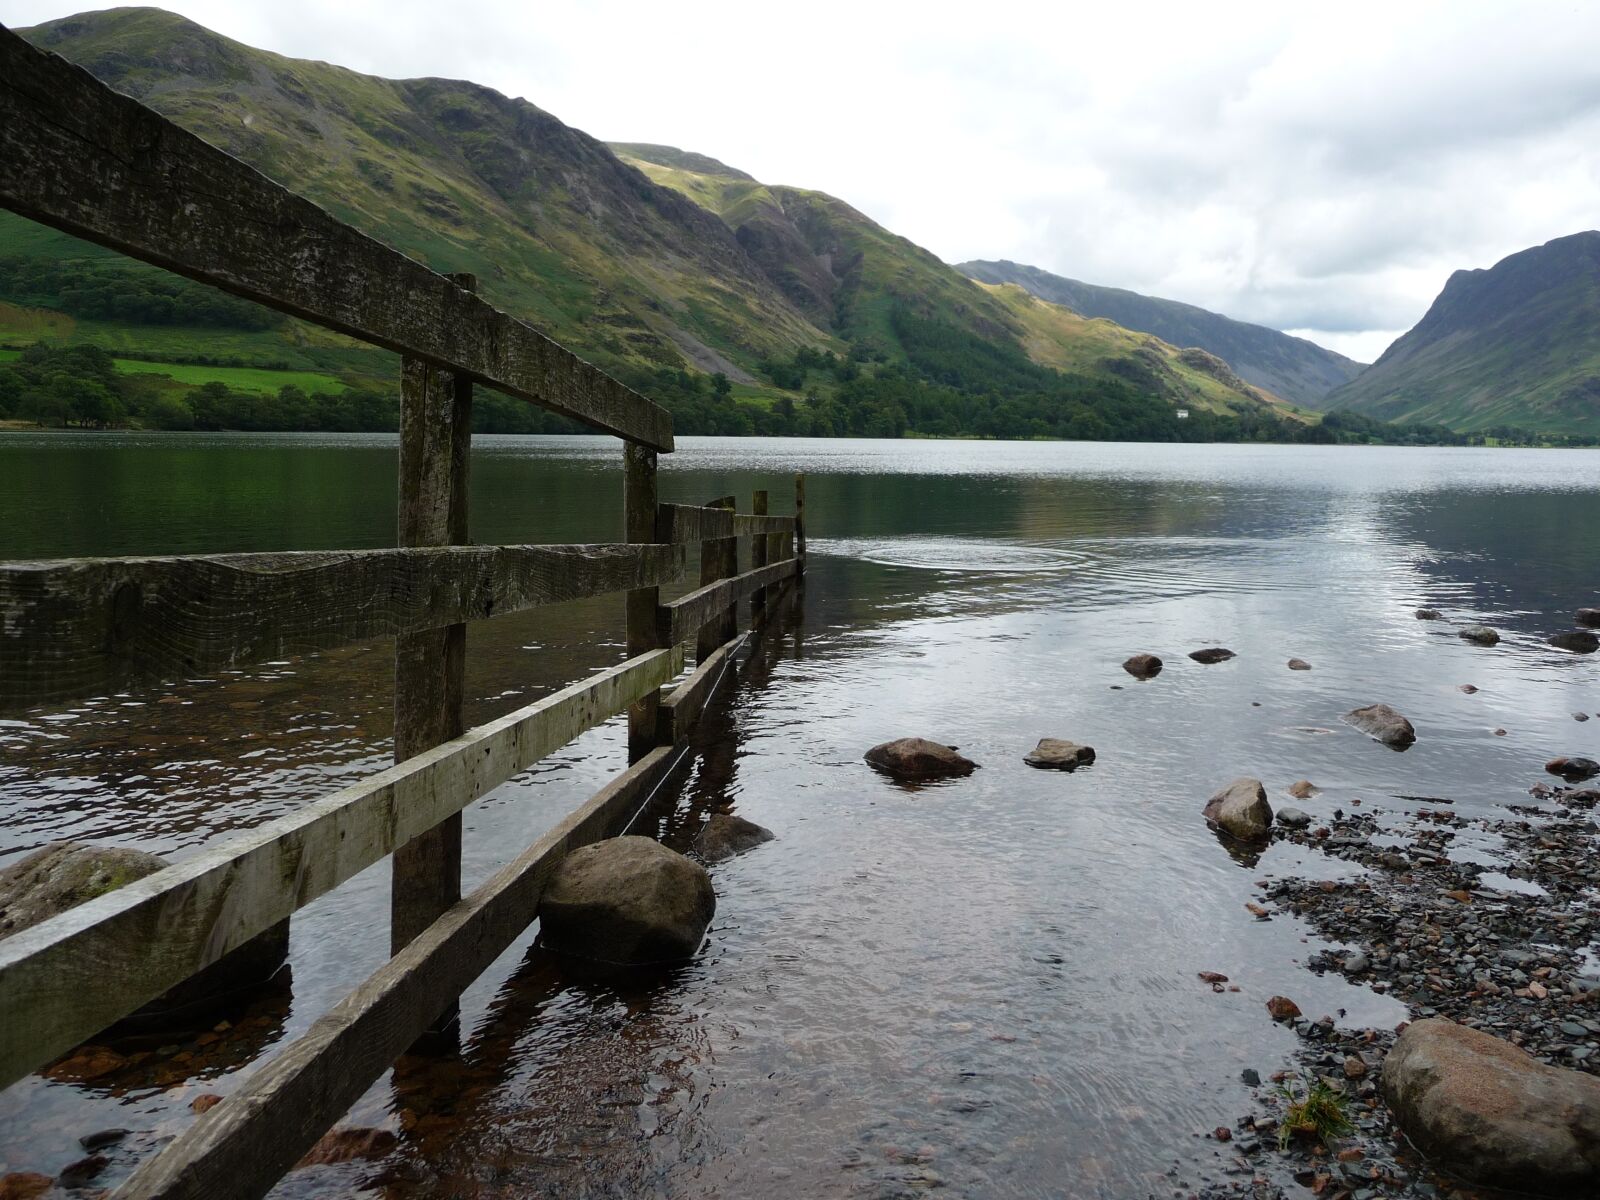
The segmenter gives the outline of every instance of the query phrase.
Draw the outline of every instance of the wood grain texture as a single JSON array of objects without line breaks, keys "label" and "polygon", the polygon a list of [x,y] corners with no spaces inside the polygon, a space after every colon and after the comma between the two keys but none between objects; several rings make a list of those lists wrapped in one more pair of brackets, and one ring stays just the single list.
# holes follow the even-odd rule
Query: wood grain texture
[{"label": "wood grain texture", "polygon": [[672,582],[683,574],[687,553],[682,546],[608,545],[470,547],[227,555],[200,557],[82,559],[0,563],[0,710],[103,694],[137,684],[173,679],[617,591]]},{"label": "wood grain texture", "polygon": [[244,1087],[207,1111],[159,1155],[143,1164],[113,1195],[114,1200],[204,1200],[261,1197],[424,1030],[534,919],[542,892],[555,869],[571,850],[602,838],[648,798],[676,757],[672,747],[659,747],[632,766],[474,892],[456,905],[250,1078]]},{"label": "wood grain texture", "polygon": [[[737,503],[733,496],[726,496],[713,501],[707,506],[709,510],[723,510],[729,518],[726,525],[729,532],[722,536],[709,536],[700,542],[700,585],[705,586],[738,574],[737,556],[738,538],[732,534],[731,514]],[[737,613],[731,605],[720,619],[711,620],[701,627],[696,643],[696,663],[702,663],[737,631]]]},{"label": "wood grain texture", "polygon": [[721,645],[698,664],[694,672],[661,699],[659,707],[659,741],[668,745],[680,743],[686,739],[695,722],[729,675],[736,656],[749,637],[749,633],[742,633]]},{"label": "wood grain texture", "polygon": [[667,644],[677,645],[696,635],[700,627],[720,614],[722,610],[750,596],[758,590],[779,583],[795,574],[795,559],[786,559],[698,589],[656,609],[660,640]]},{"label": "wood grain texture", "polygon": [[733,513],[715,505],[702,507],[682,505],[663,504],[659,505],[655,541],[670,543],[696,542],[735,535]]},{"label": "wood grain texture", "polygon": [[646,694],[651,695],[683,669],[683,651],[666,648],[638,656],[310,804],[303,809],[201,851],[192,857],[0,941],[0,1088],[66,1051],[310,902]]},{"label": "wood grain texture", "polygon": [[794,516],[769,515],[759,512],[752,514],[735,514],[734,519],[735,533],[740,537],[790,532],[794,528]]},{"label": "wood grain texture", "polygon": [[421,264],[354,229],[59,56],[35,48],[9,30],[0,28],[0,206],[120,252],[393,351],[413,355],[602,430],[666,452],[673,448],[670,414],[531,328]]},{"label": "wood grain texture", "polygon": [[[631,543],[651,541],[657,537],[658,492],[656,451],[630,443],[624,446],[624,540]],[[628,655],[634,656],[665,644],[657,637],[656,612],[659,602],[659,587],[648,587],[628,591],[625,613],[625,635]],[[654,692],[640,698],[628,709],[629,762],[638,762],[655,746],[658,695]]]},{"label": "wood grain texture", "polygon": [[[753,569],[765,568],[772,560],[770,553],[770,540],[763,526],[750,530]],[[752,497],[753,516],[745,520],[763,522],[767,519],[769,503],[769,493],[765,490],[755,490]],[[765,614],[766,596],[764,588],[758,586],[750,592],[751,618],[753,623],[759,621]]]}]

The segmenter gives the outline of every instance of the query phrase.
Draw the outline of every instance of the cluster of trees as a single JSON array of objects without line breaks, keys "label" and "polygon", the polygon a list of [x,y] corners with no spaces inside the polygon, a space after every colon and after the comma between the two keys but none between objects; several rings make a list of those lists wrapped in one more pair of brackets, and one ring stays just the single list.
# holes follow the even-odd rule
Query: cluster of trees
[{"label": "cluster of trees", "polygon": [[286,318],[275,312],[173,274],[117,260],[60,261],[41,258],[0,257],[0,297],[23,306],[52,309],[82,318],[168,326],[195,326],[253,331],[279,327]]}]

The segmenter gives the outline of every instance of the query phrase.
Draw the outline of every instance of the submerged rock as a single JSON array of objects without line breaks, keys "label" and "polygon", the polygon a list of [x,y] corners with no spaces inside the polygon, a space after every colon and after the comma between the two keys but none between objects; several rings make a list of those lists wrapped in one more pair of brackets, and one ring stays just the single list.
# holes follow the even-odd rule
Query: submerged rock
[{"label": "submerged rock", "polygon": [[1262,841],[1268,838],[1273,820],[1273,812],[1261,781],[1248,777],[1241,777],[1211,797],[1203,811],[1204,819],[1213,827],[1241,841],[1250,842]]},{"label": "submerged rock", "polygon": [[1192,652],[1187,656],[1197,662],[1204,664],[1211,664],[1223,662],[1236,657],[1235,652],[1221,647],[1209,647]]},{"label": "submerged rock", "polygon": [[1424,1153],[1471,1182],[1554,1196],[1592,1196],[1600,1192],[1600,1077],[1547,1066],[1511,1043],[1443,1018],[1429,1018],[1407,1026],[1382,1067],[1383,1094],[1403,1131]]},{"label": "submerged rock", "polygon": [[1491,646],[1498,644],[1500,637],[1497,631],[1489,627],[1481,625],[1474,625],[1464,627],[1458,631],[1458,637],[1478,645]]},{"label": "submerged rock", "polygon": [[1431,608],[1419,608],[1415,610],[1415,619],[1422,620],[1432,621],[1442,619],[1442,614],[1439,610]]},{"label": "submerged rock", "polygon": [[647,837],[621,836],[578,848],[558,866],[538,905],[543,942],[559,953],[609,964],[639,967],[687,960],[699,949],[715,909],[715,892],[705,867]]},{"label": "submerged rock", "polygon": [[719,813],[711,816],[694,840],[693,848],[703,862],[716,863],[735,856],[775,838],[771,830],[734,815]]},{"label": "submerged rock", "polygon": [[1548,645],[1574,653],[1587,654],[1600,650],[1600,636],[1588,629],[1567,631],[1551,636],[1548,640]]},{"label": "submerged rock", "polygon": [[1545,771],[1560,776],[1570,783],[1581,782],[1600,774],[1600,763],[1586,757],[1562,756],[1548,761],[1545,765]]},{"label": "submerged rock", "polygon": [[1287,789],[1288,793],[1298,799],[1307,799],[1320,793],[1321,789],[1306,779],[1301,779],[1293,784]]},{"label": "submerged rock", "polygon": [[1347,712],[1346,718],[1352,725],[1391,748],[1405,749],[1415,742],[1416,736],[1414,728],[1407,718],[1386,704],[1375,704]]},{"label": "submerged rock", "polygon": [[1126,659],[1122,665],[1124,670],[1135,677],[1141,679],[1149,679],[1154,677],[1162,671],[1164,665],[1163,660],[1154,654],[1140,653]]},{"label": "submerged rock", "polygon": [[1468,695],[1476,694],[1480,689],[1475,685],[1469,683],[1459,685],[1457,690]]},{"label": "submerged rock", "polygon": [[1288,670],[1301,671],[1310,671],[1312,667],[1310,663],[1300,658],[1290,658],[1287,663]]},{"label": "submerged rock", "polygon": [[956,752],[956,748],[918,737],[907,737],[874,746],[866,752],[865,759],[870,765],[898,779],[908,781],[921,781],[969,775],[979,765]]},{"label": "submerged rock", "polygon": [[1093,748],[1062,739],[1042,738],[1033,750],[1023,758],[1027,765],[1038,768],[1071,771],[1080,766],[1092,764],[1096,756]]},{"label": "submerged rock", "polygon": [[1575,617],[1576,624],[1592,628],[1600,628],[1600,608],[1594,607],[1585,607],[1577,610]]}]

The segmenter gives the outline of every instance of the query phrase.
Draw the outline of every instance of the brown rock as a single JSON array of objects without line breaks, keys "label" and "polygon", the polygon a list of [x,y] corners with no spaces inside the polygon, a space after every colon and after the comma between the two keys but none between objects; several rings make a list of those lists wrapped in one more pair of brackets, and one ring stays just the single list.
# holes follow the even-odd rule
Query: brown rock
[{"label": "brown rock", "polygon": [[69,1189],[80,1189],[92,1182],[109,1164],[109,1158],[102,1154],[91,1154],[68,1165],[61,1170],[57,1180],[61,1187]]},{"label": "brown rock", "polygon": [[1296,671],[1308,671],[1312,669],[1311,664],[1300,658],[1290,658],[1287,663],[1288,669]]},{"label": "brown rock", "polygon": [[1062,739],[1042,738],[1033,750],[1024,757],[1024,763],[1035,768],[1072,771],[1080,766],[1092,764],[1096,756],[1093,748]]},{"label": "brown rock", "polygon": [[1290,1022],[1301,1015],[1301,1011],[1296,1003],[1284,996],[1273,996],[1266,1001],[1266,1006],[1273,1020],[1280,1022]]},{"label": "brown rock", "polygon": [[203,1114],[222,1101],[223,1097],[217,1094],[207,1093],[195,1097],[191,1102],[190,1107],[197,1114]]},{"label": "brown rock", "polygon": [[1129,658],[1122,664],[1125,671],[1137,678],[1143,680],[1153,678],[1161,672],[1164,665],[1163,660],[1154,654],[1140,653]]},{"label": "brown rock", "polygon": [[766,828],[732,814],[716,813],[709,818],[693,842],[693,849],[701,860],[709,864],[728,859],[774,839],[775,835]]},{"label": "brown rock", "polygon": [[50,1191],[54,1185],[53,1177],[35,1172],[13,1172],[0,1176],[0,1200],[34,1200]]},{"label": "brown rock", "polygon": [[105,1046],[85,1045],[80,1047],[67,1057],[59,1060],[41,1071],[46,1077],[59,1082],[87,1082],[112,1074],[127,1065],[128,1060],[124,1056]]},{"label": "brown rock", "polygon": [[1430,608],[1419,608],[1415,610],[1415,617],[1419,620],[1438,620],[1442,618],[1442,613],[1438,610]]},{"label": "brown rock", "polygon": [[1235,652],[1221,647],[1209,647],[1192,652],[1187,656],[1197,662],[1204,664],[1214,664],[1229,660],[1236,657]]},{"label": "brown rock", "polygon": [[1560,776],[1568,782],[1573,783],[1581,782],[1600,774],[1600,763],[1585,757],[1571,757],[1563,756],[1548,761],[1545,765],[1545,771]]},{"label": "brown rock", "polygon": [[1205,983],[1212,984],[1227,983],[1229,980],[1226,975],[1218,972],[1210,971],[1199,971],[1198,978]]},{"label": "brown rock", "polygon": [[1298,799],[1308,799],[1315,795],[1320,794],[1320,789],[1308,780],[1302,779],[1292,784],[1288,789],[1288,793]]},{"label": "brown rock", "polygon": [[1269,836],[1273,820],[1273,812],[1261,782],[1255,778],[1244,777],[1234,781],[1211,797],[1203,811],[1204,818],[1211,826],[1241,841],[1250,842],[1264,841]]},{"label": "brown rock", "polygon": [[614,965],[639,966],[675,962],[689,958],[699,949],[715,909],[715,893],[706,868],[648,838],[624,835],[574,850],[557,868],[540,902],[541,939],[552,949],[571,956]]},{"label": "brown rock", "polygon": [[1343,1068],[1345,1077],[1349,1079],[1359,1079],[1365,1077],[1368,1072],[1368,1066],[1359,1056],[1349,1055],[1344,1059]]},{"label": "brown rock", "polygon": [[1458,638],[1483,646],[1494,646],[1501,640],[1497,631],[1489,627],[1481,625],[1473,625],[1464,627],[1458,631]]},{"label": "brown rock", "polygon": [[1400,1127],[1418,1148],[1454,1173],[1476,1183],[1553,1196],[1593,1196],[1600,1193],[1600,1078],[1547,1066],[1512,1044],[1441,1017],[1412,1022],[1401,1035],[1382,1068],[1382,1091]]},{"label": "brown rock", "polygon": [[1347,721],[1376,740],[1395,749],[1404,750],[1414,743],[1416,739],[1414,727],[1401,713],[1386,704],[1375,704],[1354,710],[1346,714]]},{"label": "brown rock", "polygon": [[956,752],[956,748],[918,737],[908,737],[877,745],[866,752],[865,759],[873,767],[901,781],[923,781],[968,775],[979,766]]},{"label": "brown rock", "polygon": [[1214,1129],[1213,1134],[1214,1139],[1219,1142],[1224,1143],[1230,1142],[1232,1138],[1231,1130],[1225,1126],[1219,1126]]},{"label": "brown rock", "polygon": [[389,1130],[372,1128],[347,1127],[334,1129],[324,1134],[295,1166],[300,1167],[337,1164],[357,1160],[373,1160],[381,1158],[394,1149],[398,1140],[395,1134]]}]

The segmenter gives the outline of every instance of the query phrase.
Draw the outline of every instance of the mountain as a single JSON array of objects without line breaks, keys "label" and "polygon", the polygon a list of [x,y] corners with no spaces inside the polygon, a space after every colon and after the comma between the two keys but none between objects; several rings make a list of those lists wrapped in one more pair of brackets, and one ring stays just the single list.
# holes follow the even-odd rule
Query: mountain
[{"label": "mountain", "polygon": [[1437,422],[1467,432],[1509,425],[1559,433],[1600,434],[1600,231],[1585,231],[1513,254],[1488,269],[1455,271],[1420,323],[1390,346],[1371,368],[1328,397],[1328,407],[1351,409],[1383,419]]},{"label": "mountain", "polygon": [[1093,285],[1051,274],[1038,268],[1002,260],[962,262],[957,269],[982,282],[1017,284],[1044,300],[1089,317],[1105,318],[1127,328],[1151,334],[1175,346],[1201,348],[1229,364],[1244,381],[1305,407],[1321,408],[1323,397],[1361,372],[1363,365],[1313,343],[1261,326],[1242,322],[1181,302],[1157,298],[1121,289]]}]

